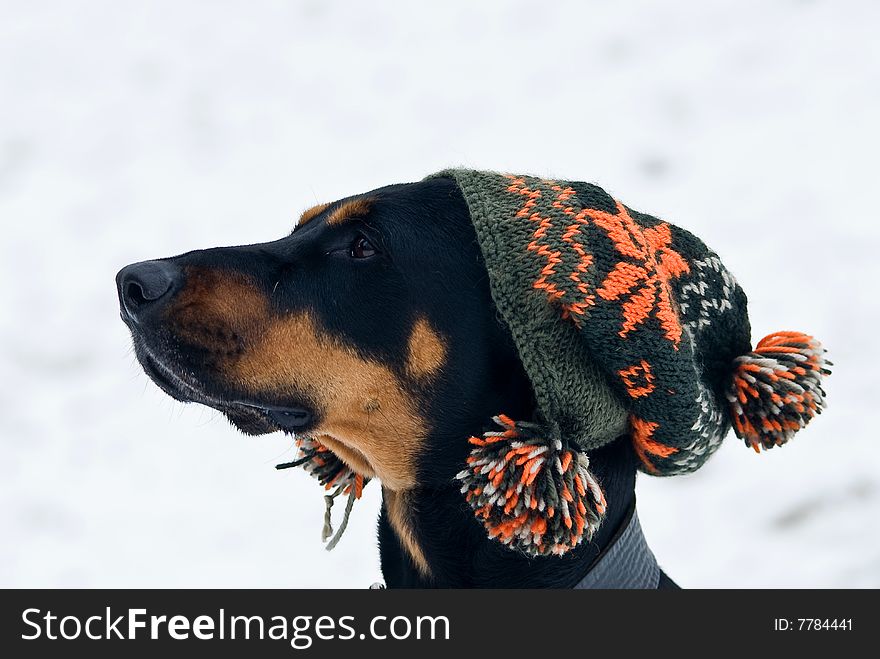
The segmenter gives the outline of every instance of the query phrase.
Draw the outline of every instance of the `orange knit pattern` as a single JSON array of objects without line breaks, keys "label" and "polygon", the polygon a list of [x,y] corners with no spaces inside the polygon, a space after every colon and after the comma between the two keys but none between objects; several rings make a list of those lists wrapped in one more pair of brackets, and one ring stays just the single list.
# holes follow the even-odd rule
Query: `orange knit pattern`
[{"label": "orange knit pattern", "polygon": [[[542,195],[541,190],[528,187],[522,177],[506,175],[511,182],[507,188],[507,192],[524,196],[527,200],[515,216],[519,218],[526,218],[537,224],[527,249],[542,256],[546,261],[537,280],[533,284],[534,288],[545,292],[551,302],[561,300],[566,296],[566,291],[559,289],[549,278],[556,274],[556,268],[562,261],[562,252],[551,248],[546,234],[553,225],[550,217],[541,214],[536,207]],[[567,225],[562,239],[578,256],[578,264],[567,277],[576,284],[576,290],[582,295],[581,299],[561,302],[562,314],[564,318],[572,318],[579,324],[579,316],[583,316],[586,308],[594,304],[595,299],[588,286],[581,278],[593,263],[593,257],[575,238],[580,232],[580,228],[588,223],[586,210],[577,211],[568,201],[575,196],[574,188],[561,186],[549,181],[544,181],[556,195],[551,203],[552,207],[571,217],[571,224]]]},{"label": "orange knit pattern", "polygon": [[658,473],[658,469],[654,465],[650,456],[666,458],[677,452],[677,448],[660,443],[653,439],[653,434],[659,427],[659,423],[644,420],[632,415],[630,421],[632,428],[632,437],[634,449],[645,468],[652,474]]},{"label": "orange knit pattern", "polygon": [[534,232],[532,241],[528,244],[527,249],[535,252],[546,259],[546,263],[541,271],[540,277],[534,282],[533,287],[540,290],[544,290],[551,302],[563,297],[564,291],[558,289],[556,285],[547,279],[556,273],[555,267],[561,262],[561,251],[551,249],[546,239],[547,232],[552,225],[550,218],[541,216],[535,209],[539,199],[542,195],[540,190],[529,188],[522,177],[507,176],[512,182],[507,188],[508,192],[522,195],[527,198],[522,208],[516,213],[516,217],[528,219],[538,225]]},{"label": "orange knit pattern", "polygon": [[641,360],[640,364],[634,365],[620,371],[619,374],[628,394],[633,398],[640,398],[648,395],[653,392],[655,388],[654,377],[649,363],[645,360]]},{"label": "orange knit pattern", "polygon": [[645,229],[635,222],[623,204],[615,201],[618,211],[617,215],[594,209],[588,209],[587,214],[595,224],[605,230],[618,252],[629,260],[619,262],[607,276],[597,291],[598,295],[609,302],[629,296],[623,306],[624,323],[618,335],[624,338],[646,320],[654,310],[661,324],[665,336],[677,350],[681,339],[682,329],[677,315],[672,305],[669,284],[670,280],[690,272],[690,267],[686,260],[671,247],[671,227],[665,223]]},{"label": "orange knit pattern", "polygon": [[557,192],[557,199],[551,204],[556,208],[561,210],[572,219],[572,223],[568,225],[562,239],[578,256],[578,264],[569,276],[570,281],[575,282],[577,290],[584,297],[579,301],[570,302],[562,304],[564,318],[572,317],[578,325],[581,321],[578,317],[584,315],[584,310],[595,303],[595,299],[588,286],[580,277],[586,273],[593,262],[593,256],[585,250],[582,244],[574,240],[575,236],[579,234],[582,226],[588,224],[586,208],[576,212],[572,205],[566,203],[575,193],[574,189],[568,186],[564,188],[558,185],[553,185],[551,189]]}]

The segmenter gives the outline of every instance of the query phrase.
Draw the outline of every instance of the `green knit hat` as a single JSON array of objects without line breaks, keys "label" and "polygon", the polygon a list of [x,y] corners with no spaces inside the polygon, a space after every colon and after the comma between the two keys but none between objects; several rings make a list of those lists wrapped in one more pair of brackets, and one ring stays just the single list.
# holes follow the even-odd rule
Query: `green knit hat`
[{"label": "green knit hat", "polygon": [[431,176],[453,178],[464,195],[484,257],[494,302],[511,333],[539,404],[536,420],[513,420],[500,413],[495,419],[498,429],[470,439],[473,449],[465,469],[458,476],[464,494],[490,535],[512,547],[533,555],[562,554],[593,534],[605,512],[603,490],[591,474],[586,453],[628,432],[644,471],[660,476],[695,471],[716,450],[732,424],[737,435],[756,450],[783,444],[825,406],[821,378],[829,373],[821,345],[813,337],[790,331],[767,336],[752,351],[746,296],[715,253],[692,234],[656,218],[629,209],[595,185],[454,168]]}]

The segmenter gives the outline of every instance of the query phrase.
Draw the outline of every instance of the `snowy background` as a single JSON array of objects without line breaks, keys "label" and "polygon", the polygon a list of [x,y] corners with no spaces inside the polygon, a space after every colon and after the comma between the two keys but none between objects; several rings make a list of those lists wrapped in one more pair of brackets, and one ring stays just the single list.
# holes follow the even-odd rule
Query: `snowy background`
[{"label": "snowy background", "polygon": [[210,410],[175,403],[150,383],[135,363],[117,307],[113,276],[123,264],[203,247],[280,238],[306,206],[458,164],[596,181],[630,205],[688,227],[718,251],[750,296],[754,339],[780,329],[802,329],[824,340],[837,367],[829,385],[830,410],[790,445],[758,456],[731,437],[709,464],[694,476],[660,480],[642,476],[637,489],[643,527],[660,562],[682,586],[880,587],[880,450],[877,427],[877,339],[880,219],[875,212],[880,104],[880,5],[875,2],[769,1],[679,2],[666,11],[649,2],[186,2],[0,2],[0,586],[180,586],[363,587],[380,578],[374,531],[379,488],[369,487],[339,548],[327,554],[320,543],[322,493],[305,473],[272,468],[293,453],[283,435],[246,439]]}]

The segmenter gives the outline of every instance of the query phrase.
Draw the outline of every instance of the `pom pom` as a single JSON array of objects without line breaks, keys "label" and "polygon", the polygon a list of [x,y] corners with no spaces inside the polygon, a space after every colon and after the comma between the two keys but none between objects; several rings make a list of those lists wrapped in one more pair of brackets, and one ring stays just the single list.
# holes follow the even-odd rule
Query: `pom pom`
[{"label": "pom pom", "polygon": [[831,373],[827,367],[832,364],[824,359],[825,351],[819,342],[811,336],[795,332],[778,332],[761,339],[754,351],[736,358],[732,384],[727,395],[732,409],[734,429],[737,435],[758,452],[763,447],[768,449],[785,443],[825,407],[825,393],[821,386],[822,377]]},{"label": "pom pom", "polygon": [[[331,494],[325,495],[325,514],[322,532],[322,541],[326,542],[326,549],[331,550],[337,545],[347,527],[354,501],[361,498],[363,488],[370,480],[355,472],[349,467],[332,451],[312,437],[298,437],[295,442],[298,449],[297,459],[291,462],[276,465],[276,469],[284,469],[301,466],[324,486],[325,490],[334,490]],[[331,512],[335,498],[341,494],[349,495],[342,522],[335,534],[331,522]]]},{"label": "pom pom", "polygon": [[276,469],[283,469],[301,466],[327,490],[335,487],[334,494],[348,494],[353,491],[356,499],[361,497],[363,487],[369,480],[358,474],[349,467],[333,452],[317,440],[311,437],[298,437],[295,443],[298,449],[297,459],[292,462],[276,465]]},{"label": "pom pom", "polygon": [[542,435],[540,426],[528,423],[517,423],[502,414],[493,419],[501,430],[487,432],[481,437],[471,437],[469,441],[473,448],[467,460],[468,466],[455,477],[462,482],[461,491],[492,538],[532,556],[562,554],[577,546],[584,538],[589,539],[598,527],[605,513],[606,505],[602,490],[588,469],[589,463],[587,456],[579,450],[570,448],[558,439],[549,440]]}]

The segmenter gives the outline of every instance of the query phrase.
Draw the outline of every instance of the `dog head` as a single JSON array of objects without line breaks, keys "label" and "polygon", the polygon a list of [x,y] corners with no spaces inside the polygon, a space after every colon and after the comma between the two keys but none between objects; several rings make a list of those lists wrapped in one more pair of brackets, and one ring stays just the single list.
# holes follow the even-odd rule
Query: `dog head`
[{"label": "dog head", "polygon": [[270,243],[199,250],[174,257],[128,265],[116,275],[122,318],[131,331],[138,361],[157,385],[177,400],[204,404],[223,412],[239,430],[254,435],[283,431],[316,437],[358,474],[379,478],[388,490],[405,490],[425,481],[449,480],[467,455],[467,439],[502,407],[526,418],[532,409],[531,391],[508,333],[496,317],[486,272],[464,199],[451,180],[436,179],[417,183],[392,186],[307,210],[291,234]]}]

